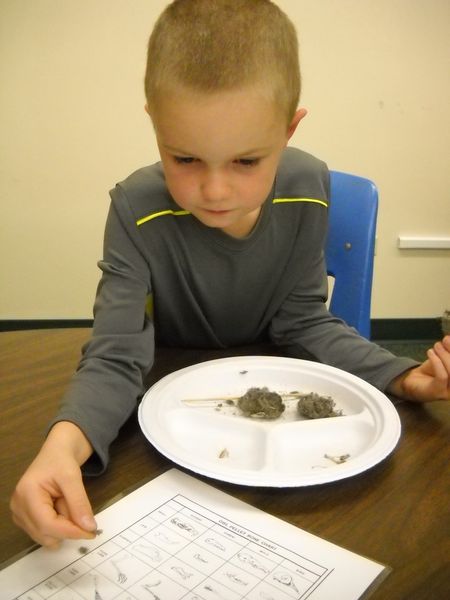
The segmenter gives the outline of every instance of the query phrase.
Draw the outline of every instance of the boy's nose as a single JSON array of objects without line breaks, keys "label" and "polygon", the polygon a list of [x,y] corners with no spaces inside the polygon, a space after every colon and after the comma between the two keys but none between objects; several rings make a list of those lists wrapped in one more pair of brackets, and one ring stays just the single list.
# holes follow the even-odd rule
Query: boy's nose
[{"label": "boy's nose", "polygon": [[204,200],[209,203],[218,203],[227,199],[229,196],[230,189],[226,178],[223,174],[216,172],[210,172],[203,177],[201,184],[201,191]]}]

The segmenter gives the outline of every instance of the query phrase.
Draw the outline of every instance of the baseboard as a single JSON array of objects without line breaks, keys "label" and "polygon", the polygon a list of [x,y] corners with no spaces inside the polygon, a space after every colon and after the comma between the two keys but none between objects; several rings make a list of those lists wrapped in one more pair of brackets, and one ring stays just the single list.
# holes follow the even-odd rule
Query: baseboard
[{"label": "baseboard", "polygon": [[[441,320],[440,316],[435,318],[415,318],[393,319],[372,319],[371,323],[372,339],[376,341],[383,340],[435,340],[442,337]],[[87,328],[92,327],[93,319],[29,319],[23,320],[0,320],[0,331],[28,330],[35,329],[70,328]]]},{"label": "baseboard", "polygon": [[434,340],[442,338],[441,316],[434,318],[415,318],[393,319],[371,319],[371,339],[375,341],[388,340],[402,340],[411,341]]},{"label": "baseboard", "polygon": [[0,331],[30,330],[41,329],[72,328],[85,328],[92,327],[93,323],[93,319],[25,319],[21,320],[0,320]]}]

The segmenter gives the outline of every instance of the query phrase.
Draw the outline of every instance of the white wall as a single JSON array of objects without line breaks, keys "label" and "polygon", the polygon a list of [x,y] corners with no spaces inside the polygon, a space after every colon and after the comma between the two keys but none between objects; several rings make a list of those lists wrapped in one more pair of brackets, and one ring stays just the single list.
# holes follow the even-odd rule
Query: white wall
[{"label": "white wall", "polygon": [[[166,0],[0,0],[0,202],[0,319],[89,318],[98,277],[96,262],[101,256],[101,244],[110,188],[133,170],[159,159],[151,127],[145,114],[142,85],[147,37]],[[304,89],[301,103],[310,110],[292,143],[320,156],[334,169],[352,172],[374,179],[380,190],[380,205],[373,308],[373,317],[435,317],[450,307],[450,251],[400,251],[395,247],[398,234],[450,236],[449,113],[450,3],[445,0],[277,0],[297,26],[300,39]]]}]

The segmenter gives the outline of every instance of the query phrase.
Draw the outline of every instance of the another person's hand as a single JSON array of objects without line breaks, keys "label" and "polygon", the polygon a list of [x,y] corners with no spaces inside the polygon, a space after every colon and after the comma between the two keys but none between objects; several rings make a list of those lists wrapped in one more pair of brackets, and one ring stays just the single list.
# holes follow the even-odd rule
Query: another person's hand
[{"label": "another person's hand", "polygon": [[84,463],[92,452],[92,447],[80,429],[70,422],[59,422],[51,430],[39,453],[19,481],[11,499],[10,505],[14,522],[28,533],[31,538],[41,545],[49,547],[57,547],[64,538],[78,539],[95,537],[96,526],[91,507],[82,480],[80,465]]},{"label": "another person's hand", "polygon": [[437,400],[450,400],[450,336],[446,336],[427,351],[427,359],[419,366],[410,370],[393,380],[387,390],[399,397],[418,402],[427,402]]}]

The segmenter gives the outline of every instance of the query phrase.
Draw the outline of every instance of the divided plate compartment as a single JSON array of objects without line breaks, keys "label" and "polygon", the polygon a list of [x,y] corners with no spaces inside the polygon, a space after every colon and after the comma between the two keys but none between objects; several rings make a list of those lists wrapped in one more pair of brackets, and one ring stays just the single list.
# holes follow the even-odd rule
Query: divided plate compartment
[{"label": "divided plate compartment", "polygon": [[[288,358],[250,356],[212,360],[179,370],[161,379],[145,393],[139,408],[139,422],[144,435],[161,453],[174,462],[202,475],[238,484],[256,486],[290,487],[320,484],[356,475],[380,462],[396,447],[400,434],[400,421],[396,410],[388,398],[368,383],[344,371],[314,362]],[[224,401],[221,406],[193,406],[184,404],[184,400],[192,398],[224,398],[241,396],[251,387],[266,387],[282,395],[295,391],[306,393],[313,392],[334,398],[336,410],[342,410],[342,416],[314,419],[307,419],[297,414],[297,401],[285,400],[286,409],[279,418],[272,420],[244,417],[236,405],[229,405]],[[347,459],[337,465],[332,458],[349,455]]]}]

